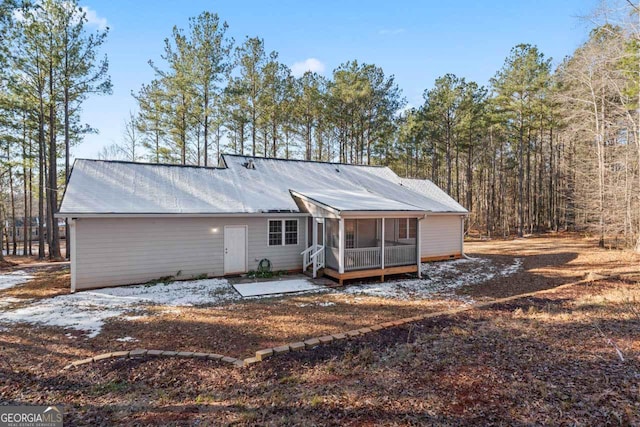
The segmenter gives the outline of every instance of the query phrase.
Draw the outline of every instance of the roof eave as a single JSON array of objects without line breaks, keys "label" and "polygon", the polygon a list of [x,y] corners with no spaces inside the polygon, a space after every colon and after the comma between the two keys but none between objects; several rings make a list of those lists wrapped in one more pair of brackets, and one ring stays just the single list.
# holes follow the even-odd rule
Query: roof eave
[{"label": "roof eave", "polygon": [[422,211],[416,211],[408,210],[400,211],[378,210],[360,210],[358,211],[340,211],[340,217],[345,219],[354,218],[423,218],[428,212]]},{"label": "roof eave", "polygon": [[240,212],[234,213],[230,212],[212,213],[114,213],[96,213],[80,212],[76,213],[70,212],[60,212],[53,215],[57,218],[191,218],[224,217],[292,217],[309,216],[309,213],[299,212],[286,212]]}]

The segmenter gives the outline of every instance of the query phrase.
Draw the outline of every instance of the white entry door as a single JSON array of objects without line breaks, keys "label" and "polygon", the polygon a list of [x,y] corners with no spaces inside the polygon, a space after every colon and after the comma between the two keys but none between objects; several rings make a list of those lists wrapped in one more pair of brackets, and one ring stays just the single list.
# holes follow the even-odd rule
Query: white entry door
[{"label": "white entry door", "polygon": [[243,225],[239,226],[224,226],[224,274],[232,274],[245,273],[247,270],[247,249],[246,245],[247,239],[247,227]]}]

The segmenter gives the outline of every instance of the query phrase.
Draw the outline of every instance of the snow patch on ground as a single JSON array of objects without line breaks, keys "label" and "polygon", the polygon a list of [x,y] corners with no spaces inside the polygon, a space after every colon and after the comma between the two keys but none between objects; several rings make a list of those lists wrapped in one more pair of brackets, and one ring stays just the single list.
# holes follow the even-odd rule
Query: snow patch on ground
[{"label": "snow patch on ground", "polygon": [[323,302],[305,303],[301,303],[295,305],[298,307],[316,306],[325,307],[333,306],[337,305],[333,302],[328,301],[327,302]]},{"label": "snow patch on ground", "polygon": [[0,309],[1,309],[12,304],[22,302],[28,302],[32,300],[30,299],[23,299],[12,297],[2,297],[4,298],[0,298]]},{"label": "snow patch on ground", "polygon": [[146,317],[147,316],[139,315],[126,315],[128,316],[124,316],[120,317],[124,320],[129,321],[134,321],[142,319]]},{"label": "snow patch on ground", "polygon": [[424,299],[437,295],[456,299],[470,304],[474,302],[470,297],[455,295],[455,291],[462,286],[479,284],[492,279],[499,275],[506,276],[517,273],[522,267],[522,258],[516,258],[512,264],[505,267],[499,266],[489,259],[483,258],[475,259],[461,259],[443,262],[422,264],[422,279],[400,280],[374,284],[368,283],[360,285],[348,286],[339,292],[350,295],[362,295],[386,298],[392,298],[404,300],[413,299]]},{"label": "snow patch on ground", "polygon": [[175,282],[167,284],[144,285],[110,288],[57,296],[49,299],[37,300],[19,309],[0,311],[0,322],[40,324],[47,326],[55,326],[74,329],[87,332],[90,338],[97,336],[108,319],[119,317],[129,312],[138,311],[145,305],[155,305],[171,307],[227,303],[240,298],[225,279],[208,279],[204,280]]},{"label": "snow patch on ground", "polygon": [[508,276],[514,274],[520,270],[522,268],[523,260],[522,258],[515,258],[513,264],[508,266],[503,269],[500,273],[503,276]]},{"label": "snow patch on ground", "polygon": [[0,274],[0,290],[8,289],[27,282],[35,277],[23,271],[16,271],[10,273]]},{"label": "snow patch on ground", "polygon": [[115,341],[122,342],[137,342],[139,341],[135,338],[129,336],[125,336],[125,337],[115,339],[117,340]]},{"label": "snow patch on ground", "polygon": [[[182,314],[179,307],[205,305],[214,305],[231,311],[242,306],[233,303],[243,299],[225,279],[204,279],[163,284],[128,286],[86,291],[37,300],[28,300],[9,297],[0,298],[0,324],[23,323],[62,327],[86,332],[89,338],[98,336],[107,320],[115,318],[128,321],[134,321],[152,315],[145,307],[160,306],[164,314],[175,313],[178,317]],[[479,284],[495,278],[512,275],[523,269],[523,258],[515,258],[511,264],[500,263],[490,259],[479,258],[422,264],[423,278],[346,286],[342,288],[327,288],[313,284],[305,279],[284,280],[273,282],[257,282],[256,286],[274,284],[297,287],[311,285],[310,289],[296,294],[324,293],[351,296],[349,303],[356,304],[370,296],[404,300],[433,298],[435,296],[455,299],[469,304],[474,302],[471,298],[454,294],[462,286]],[[0,285],[15,286],[33,278],[24,271],[0,275]],[[313,305],[326,307],[336,305],[330,301],[296,304],[300,307]],[[290,295],[280,293],[261,296],[255,296],[244,299],[272,298]],[[9,306],[18,302],[23,303],[18,307],[10,310]],[[127,342],[133,337],[124,337],[117,340]]]}]

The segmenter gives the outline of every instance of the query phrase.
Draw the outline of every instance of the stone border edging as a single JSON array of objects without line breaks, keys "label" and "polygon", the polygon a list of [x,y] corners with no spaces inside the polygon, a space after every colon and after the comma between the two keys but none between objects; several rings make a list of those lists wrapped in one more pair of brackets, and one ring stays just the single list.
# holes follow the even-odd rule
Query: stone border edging
[{"label": "stone border edging", "polygon": [[310,349],[337,341],[356,338],[360,336],[386,329],[437,317],[457,314],[475,309],[489,307],[493,305],[533,296],[548,292],[552,292],[572,286],[595,282],[601,280],[618,278],[622,275],[602,276],[593,277],[547,289],[521,294],[443,311],[435,312],[386,322],[344,332],[310,338],[303,341],[294,342],[275,347],[258,350],[253,357],[241,359],[214,353],[205,353],[195,352],[137,349],[129,351],[118,351],[100,354],[92,357],[76,361],[64,366],[63,371],[79,366],[111,358],[140,357],[174,357],[213,360],[221,361],[239,367],[245,367],[264,361],[270,357],[296,351],[300,351]]},{"label": "stone border edging", "polygon": [[238,366],[244,366],[244,361],[239,359],[214,353],[188,352],[183,352],[160,350],[135,349],[130,351],[118,351],[100,354],[92,357],[73,362],[65,366],[62,370],[68,370],[86,364],[112,358],[152,357],[173,357],[199,359],[216,360]]},{"label": "stone border edging", "polygon": [[465,307],[460,307],[444,311],[435,312],[386,322],[345,332],[317,337],[308,339],[304,341],[285,344],[281,346],[259,350],[256,353],[254,357],[244,359],[244,366],[248,366],[260,362],[262,362],[271,357],[293,351],[299,351],[307,349],[312,349],[322,344],[328,344],[334,341],[338,341],[355,338],[364,335],[382,330],[437,317],[457,314],[475,309],[488,307],[493,305],[533,296],[543,293],[555,291],[568,287],[608,279],[616,278],[618,276],[605,276],[597,275],[597,276],[547,289],[526,293],[475,304]]}]

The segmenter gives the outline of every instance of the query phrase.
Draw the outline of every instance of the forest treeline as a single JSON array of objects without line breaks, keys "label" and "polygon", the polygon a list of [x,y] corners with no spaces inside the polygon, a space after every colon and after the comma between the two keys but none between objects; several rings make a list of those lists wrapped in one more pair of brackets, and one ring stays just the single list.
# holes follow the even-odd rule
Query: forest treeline
[{"label": "forest treeline", "polygon": [[[452,73],[426,83],[422,105],[409,107],[395,79],[377,65],[348,60],[326,76],[311,72],[296,76],[258,36],[237,41],[229,36],[228,26],[215,13],[205,12],[189,20],[186,28],[175,27],[164,42],[164,55],[148,62],[156,77],[132,92],[138,108],[128,115],[122,140],[101,150],[100,158],[216,166],[221,153],[367,164],[387,165],[403,176],[431,179],[471,211],[467,227],[489,236],[521,235],[550,230],[585,230],[597,235],[601,243],[640,249],[640,57],[640,25],[637,6],[628,1],[594,12],[584,43],[556,66],[534,44],[515,45],[486,87]],[[107,58],[99,53],[108,31],[90,31],[83,11],[74,1],[44,0],[31,4],[1,0],[0,36],[0,119],[2,214],[15,229],[15,218],[38,218],[40,249],[49,244],[53,258],[60,255],[57,234],[43,232],[57,206],[68,175],[71,148],[93,129],[80,121],[81,104],[89,96],[111,92]],[[8,252],[17,247],[15,230],[4,230]]]}]

